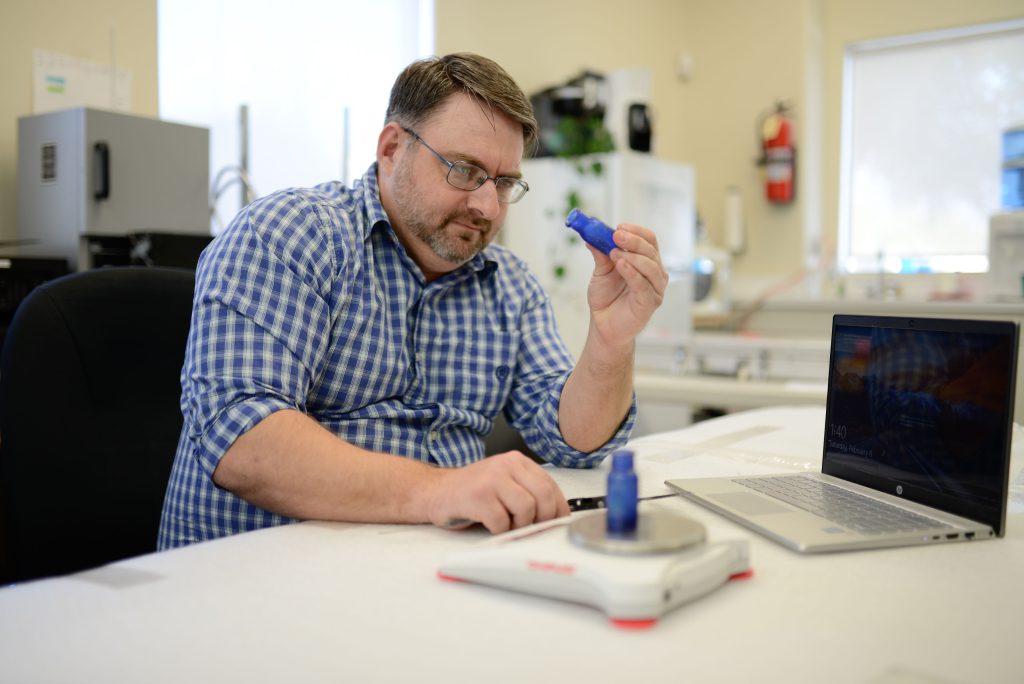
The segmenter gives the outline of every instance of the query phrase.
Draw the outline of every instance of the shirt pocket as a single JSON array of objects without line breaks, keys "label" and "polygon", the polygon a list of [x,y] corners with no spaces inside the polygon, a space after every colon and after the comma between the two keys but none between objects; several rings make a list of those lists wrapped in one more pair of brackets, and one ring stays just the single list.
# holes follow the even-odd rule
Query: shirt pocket
[{"label": "shirt pocket", "polygon": [[478,329],[466,333],[457,346],[458,350],[451,360],[453,365],[453,376],[458,388],[457,394],[460,407],[493,418],[501,411],[511,391],[516,368],[515,363],[522,333],[487,329]]}]

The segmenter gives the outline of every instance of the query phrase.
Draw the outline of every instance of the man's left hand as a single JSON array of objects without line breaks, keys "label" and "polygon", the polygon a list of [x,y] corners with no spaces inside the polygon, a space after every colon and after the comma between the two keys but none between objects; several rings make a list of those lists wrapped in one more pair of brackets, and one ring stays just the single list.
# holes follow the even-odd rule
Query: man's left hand
[{"label": "man's left hand", "polygon": [[663,266],[656,235],[652,230],[635,224],[620,224],[614,234],[615,248],[608,257],[588,245],[595,259],[595,269],[588,288],[588,300],[591,311],[591,334],[597,334],[602,342],[612,348],[630,344],[646,325],[663,300],[668,282],[668,275]]}]

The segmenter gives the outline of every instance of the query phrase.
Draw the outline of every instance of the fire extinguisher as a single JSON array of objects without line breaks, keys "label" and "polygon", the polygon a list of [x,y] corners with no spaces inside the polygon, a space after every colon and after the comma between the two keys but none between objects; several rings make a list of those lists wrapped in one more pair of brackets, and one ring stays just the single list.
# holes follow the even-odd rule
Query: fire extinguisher
[{"label": "fire extinguisher", "polygon": [[775,110],[760,119],[759,133],[762,155],[758,163],[765,167],[765,196],[768,201],[777,204],[789,204],[795,199],[796,161],[796,153],[792,123],[788,115],[788,106],[781,102],[776,104]]}]

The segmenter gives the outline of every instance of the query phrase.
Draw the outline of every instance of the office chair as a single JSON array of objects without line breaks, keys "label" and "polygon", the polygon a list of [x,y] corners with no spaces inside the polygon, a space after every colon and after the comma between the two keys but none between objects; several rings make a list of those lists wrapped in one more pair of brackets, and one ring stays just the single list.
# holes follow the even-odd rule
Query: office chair
[{"label": "office chair", "polygon": [[512,450],[518,450],[536,461],[541,462],[527,446],[520,434],[508,423],[503,414],[499,414],[495,419],[492,432],[484,439],[485,455],[489,456]]},{"label": "office chair", "polygon": [[190,321],[194,283],[194,271],[162,268],[111,267],[72,274],[40,285],[22,302],[11,324],[0,357],[0,524],[6,529],[0,541],[0,584],[77,571],[155,550],[162,503],[182,424],[179,379]]}]

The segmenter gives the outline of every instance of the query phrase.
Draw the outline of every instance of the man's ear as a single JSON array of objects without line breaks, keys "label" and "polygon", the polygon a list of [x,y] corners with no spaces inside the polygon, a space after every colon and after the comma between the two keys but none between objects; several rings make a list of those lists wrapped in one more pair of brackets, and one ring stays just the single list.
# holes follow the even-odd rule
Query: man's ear
[{"label": "man's ear", "polygon": [[381,131],[378,138],[377,155],[378,173],[391,174],[397,162],[397,158],[401,153],[404,147],[403,142],[405,135],[401,127],[396,122],[389,122]]}]

